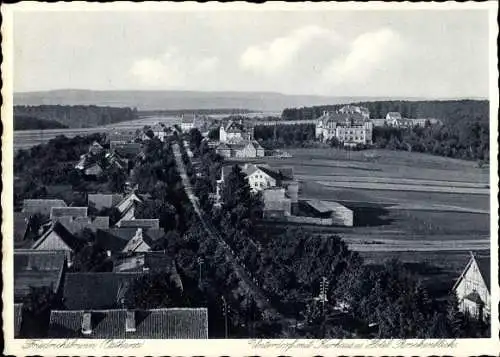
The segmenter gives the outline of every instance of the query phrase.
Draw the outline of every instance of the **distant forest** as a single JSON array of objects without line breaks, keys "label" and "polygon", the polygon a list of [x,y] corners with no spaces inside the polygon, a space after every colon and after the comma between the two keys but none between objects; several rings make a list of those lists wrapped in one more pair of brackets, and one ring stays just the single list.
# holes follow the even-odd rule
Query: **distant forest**
[{"label": "distant forest", "polygon": [[235,115],[248,113],[255,112],[248,109],[226,108],[220,109],[190,109],[168,110],[149,110],[139,111],[138,115],[143,117],[146,116],[175,115],[190,114],[195,113],[199,115],[209,115],[220,114]]},{"label": "distant forest", "polygon": [[[425,128],[400,128],[378,127],[373,130],[373,146],[377,148],[384,148],[395,150],[415,151],[456,158],[489,162],[489,101],[467,100],[456,101],[394,101],[360,102],[352,104],[369,108],[371,118],[385,118],[387,112],[396,111],[401,113],[403,117],[412,118],[436,118],[442,120],[443,125],[429,126]],[[255,137],[269,147],[283,147],[292,146],[299,147],[310,146],[313,133],[313,125],[299,125],[286,128],[278,125],[276,132],[276,143],[273,139],[273,128],[258,127],[255,131]],[[285,109],[282,114],[283,120],[299,120],[319,118],[324,111],[331,111],[339,109],[344,105],[330,105],[289,109]],[[331,146],[337,146],[338,142],[332,141]]]},{"label": "distant forest", "polygon": [[[485,100],[449,100],[445,101],[379,101],[350,103],[353,105],[367,107],[370,113],[370,118],[374,119],[379,118],[384,118],[388,112],[400,112],[403,117],[410,118],[435,118],[440,119],[445,123],[452,121],[456,121],[465,118],[476,118],[489,120],[489,101]],[[344,104],[337,104],[335,105],[328,105],[297,108],[288,108],[283,110],[282,115],[282,119],[287,120],[292,120],[315,119],[320,117],[324,111],[335,111],[346,105]]]},{"label": "distant forest", "polygon": [[52,120],[41,119],[29,116],[19,115],[14,115],[14,130],[25,130],[48,129],[56,129],[67,128],[67,126],[62,124],[58,121]]},{"label": "distant forest", "polygon": [[72,128],[81,128],[92,127],[120,122],[137,119],[138,117],[136,109],[115,107],[86,106],[80,105],[76,106],[60,105],[41,105],[39,106],[14,106],[14,114],[15,118],[22,116],[43,120],[55,121],[62,124],[67,127]]}]

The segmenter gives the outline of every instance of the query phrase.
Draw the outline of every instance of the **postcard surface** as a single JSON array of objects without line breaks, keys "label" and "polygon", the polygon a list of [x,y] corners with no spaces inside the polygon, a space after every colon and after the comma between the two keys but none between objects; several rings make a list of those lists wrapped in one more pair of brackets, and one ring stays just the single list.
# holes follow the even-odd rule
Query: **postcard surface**
[{"label": "postcard surface", "polygon": [[497,2],[479,3],[339,3],[305,4],[193,3],[25,3],[2,6],[2,168],[3,324],[6,355],[262,355],[462,355],[499,353],[498,306],[498,135]]}]

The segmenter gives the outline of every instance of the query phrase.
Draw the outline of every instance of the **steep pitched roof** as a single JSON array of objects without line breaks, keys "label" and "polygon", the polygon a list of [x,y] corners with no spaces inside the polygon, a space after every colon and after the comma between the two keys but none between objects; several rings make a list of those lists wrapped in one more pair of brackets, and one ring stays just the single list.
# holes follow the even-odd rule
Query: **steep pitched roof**
[{"label": "steep pitched roof", "polygon": [[60,199],[25,199],[23,202],[23,207],[22,212],[30,214],[40,213],[49,216],[53,207],[67,207],[66,203]]},{"label": "steep pitched roof", "polygon": [[123,228],[128,228],[126,227],[135,228],[139,228],[150,229],[148,228],[158,229],[160,228],[159,223],[159,219],[134,219],[132,220],[123,220],[119,222],[119,226]]},{"label": "steep pitched roof", "polygon": [[52,232],[56,233],[59,238],[73,251],[78,250],[84,243],[71,234],[62,224],[58,222],[54,222],[48,230],[33,244],[32,249],[37,249],[47,238]]},{"label": "steep pitched roof", "polygon": [[124,197],[120,194],[101,194],[88,194],[88,206],[91,207],[91,206],[98,210],[105,208],[109,208],[114,206],[121,202]]},{"label": "steep pitched roof", "polygon": [[56,338],[74,338],[78,337],[118,339],[134,338],[151,339],[208,339],[208,312],[206,308],[162,308],[164,309],[135,310],[133,316],[135,323],[135,331],[127,333],[126,326],[127,310],[101,310],[91,311],[91,324],[92,332],[88,335],[82,335],[82,320],[84,311],[65,311],[55,310],[51,312],[49,327],[49,337]]},{"label": "steep pitched roof", "polygon": [[53,219],[59,217],[87,217],[88,211],[88,207],[53,207],[51,210],[50,218]]},{"label": "steep pitched roof", "polygon": [[30,293],[30,287],[51,287],[53,292],[57,291],[60,285],[64,268],[66,264],[66,260],[65,253],[60,251],[48,251],[26,250],[14,250],[14,297],[17,302]]},{"label": "steep pitched roof", "polygon": [[64,281],[63,302],[64,306],[69,310],[90,309],[102,309],[115,308],[119,307],[119,298],[125,289],[136,279],[140,278],[144,274],[141,272],[107,272],[103,273],[67,273]]},{"label": "steep pitched roof", "polygon": [[60,217],[54,218],[54,220],[62,224],[70,233],[75,234],[85,229],[89,229],[95,231],[98,229],[109,229],[109,216],[98,216],[94,218],[88,216],[86,217],[78,217],[74,218],[72,217],[64,216]]},{"label": "steep pitched roof", "polygon": [[482,277],[483,277],[485,283],[489,291],[491,291],[491,264],[490,257],[479,256],[475,256],[475,259]]},{"label": "steep pitched roof", "polygon": [[[113,252],[122,252],[129,242],[135,236],[137,232],[137,228],[112,228],[114,229],[100,230],[102,229],[97,230],[96,237],[97,244],[106,250]],[[164,236],[164,231],[161,229],[147,229],[142,232],[144,242],[150,246],[158,239]]]},{"label": "steep pitched roof", "polygon": [[477,256],[471,252],[470,254],[471,256],[465,268],[455,283],[452,289],[454,291],[463,279],[473,263],[475,262],[477,264],[478,268],[488,290],[491,292],[491,265],[489,256]]},{"label": "steep pitched roof", "polygon": [[397,112],[388,112],[386,116],[386,118],[391,119],[402,119],[401,113]]}]

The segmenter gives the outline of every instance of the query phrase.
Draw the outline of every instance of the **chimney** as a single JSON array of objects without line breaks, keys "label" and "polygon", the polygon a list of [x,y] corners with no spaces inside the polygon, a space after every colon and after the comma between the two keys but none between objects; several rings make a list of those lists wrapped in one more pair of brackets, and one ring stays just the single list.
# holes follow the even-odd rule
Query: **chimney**
[{"label": "chimney", "polygon": [[84,312],[82,319],[82,332],[84,335],[88,335],[92,333],[91,316],[91,312]]},{"label": "chimney", "polygon": [[126,332],[135,332],[136,330],[135,312],[133,311],[127,310],[126,313],[126,324],[125,329],[126,327]]}]

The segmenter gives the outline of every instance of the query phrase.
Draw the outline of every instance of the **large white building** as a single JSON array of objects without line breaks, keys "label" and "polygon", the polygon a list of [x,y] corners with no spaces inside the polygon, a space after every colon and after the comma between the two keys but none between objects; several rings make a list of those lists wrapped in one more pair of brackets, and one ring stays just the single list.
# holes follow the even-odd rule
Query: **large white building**
[{"label": "large white building", "polygon": [[348,113],[339,112],[325,112],[322,117],[319,118],[316,124],[316,138],[325,141],[335,138],[341,143],[345,145],[372,144],[373,124],[365,115],[356,112]]}]

